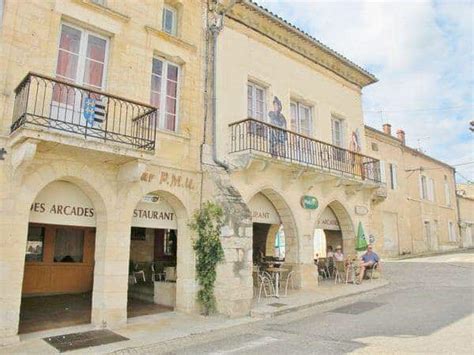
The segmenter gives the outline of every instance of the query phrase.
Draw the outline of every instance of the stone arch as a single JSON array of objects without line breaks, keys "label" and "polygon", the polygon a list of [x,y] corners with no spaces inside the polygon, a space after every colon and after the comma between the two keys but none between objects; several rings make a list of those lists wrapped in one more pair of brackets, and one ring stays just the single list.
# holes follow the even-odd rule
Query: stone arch
[{"label": "stone arch", "polygon": [[355,230],[354,226],[353,221],[347,209],[342,202],[336,199],[332,199],[321,208],[315,221],[314,220],[313,232],[315,228],[316,230],[317,222],[326,208],[331,208],[335,215],[339,223],[341,230],[343,242],[343,249],[347,251],[352,251],[355,246]]},{"label": "stone arch", "polygon": [[[177,267],[176,296],[176,310],[190,313],[196,311],[195,294],[197,288],[195,278],[195,257],[192,245],[192,232],[188,226],[188,222],[190,217],[189,204],[184,202],[186,199],[186,195],[180,191],[170,191],[164,190],[162,186],[156,186],[153,184],[138,183],[130,189],[124,188],[121,194],[126,201],[121,208],[120,215],[120,219],[127,225],[126,230],[129,231],[132,221],[133,211],[144,196],[148,194],[154,194],[164,199],[173,209],[176,215],[178,235],[177,242]],[[127,241],[127,250],[130,250],[130,235],[128,232]],[[126,259],[129,260],[129,254]]]},{"label": "stone arch", "polygon": [[[26,246],[30,209],[31,205],[39,194],[46,186],[55,181],[67,181],[77,186],[92,201],[96,214],[96,236],[95,259],[97,264],[99,245],[104,244],[107,233],[109,211],[114,208],[109,202],[115,201],[115,195],[103,175],[97,172],[83,164],[63,161],[46,164],[37,164],[33,173],[26,173],[21,176],[16,175],[10,197],[12,202],[11,215],[6,218],[10,224],[5,228],[8,232],[4,240],[10,245],[9,258],[10,268],[16,272],[10,273],[8,282],[11,286],[5,294],[5,300],[12,304],[11,309],[5,320],[6,328],[12,335],[18,331],[23,276],[24,278],[25,259],[24,254]],[[94,267],[94,286],[93,293],[96,294],[96,282],[97,272],[101,268]],[[12,282],[11,277],[15,273],[16,281]],[[110,196],[106,200],[105,196]]]},{"label": "stone arch", "polygon": [[247,205],[256,194],[261,193],[272,203],[279,215],[282,223],[285,234],[285,242],[287,247],[285,251],[287,264],[297,264],[299,261],[299,247],[297,226],[291,209],[282,195],[273,188],[269,187],[262,187],[262,188],[253,192],[245,201]]}]

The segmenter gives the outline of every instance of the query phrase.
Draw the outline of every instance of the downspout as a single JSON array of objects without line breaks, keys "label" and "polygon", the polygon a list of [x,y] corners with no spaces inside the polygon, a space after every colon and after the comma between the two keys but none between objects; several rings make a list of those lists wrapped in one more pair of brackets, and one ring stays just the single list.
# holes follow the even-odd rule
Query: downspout
[{"label": "downspout", "polygon": [[217,130],[216,105],[217,107],[216,91],[217,55],[217,42],[219,33],[222,31],[224,24],[224,19],[227,12],[237,3],[242,1],[240,0],[232,0],[228,6],[217,14],[215,23],[209,26],[208,23],[208,30],[211,37],[211,47],[210,51],[212,64],[211,63],[212,77],[211,87],[212,95],[212,114],[211,118],[212,122],[212,133],[213,137],[212,150],[212,157],[215,164],[223,168],[228,172],[230,168],[226,162],[220,160],[217,155]]}]

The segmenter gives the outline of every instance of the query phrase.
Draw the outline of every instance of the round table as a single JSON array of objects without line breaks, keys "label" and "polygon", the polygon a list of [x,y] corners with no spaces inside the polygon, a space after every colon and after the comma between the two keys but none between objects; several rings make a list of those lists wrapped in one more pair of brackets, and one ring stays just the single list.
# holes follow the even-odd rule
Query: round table
[{"label": "round table", "polygon": [[288,269],[287,269],[279,267],[278,268],[274,267],[271,267],[266,269],[266,271],[276,274],[275,275],[275,297],[278,298],[279,298],[279,281],[280,275],[282,272],[286,272],[290,270]]}]

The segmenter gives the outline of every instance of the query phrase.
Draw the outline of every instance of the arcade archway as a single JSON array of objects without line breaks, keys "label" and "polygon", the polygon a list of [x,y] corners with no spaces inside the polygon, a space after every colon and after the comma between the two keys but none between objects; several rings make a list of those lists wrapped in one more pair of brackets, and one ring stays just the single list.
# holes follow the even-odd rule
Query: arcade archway
[{"label": "arcade archway", "polygon": [[30,211],[27,237],[20,317],[19,332],[22,333],[79,324],[90,323],[94,272],[96,223],[96,209],[87,195],[76,185],[67,181],[58,180],[47,185],[39,192],[31,206]]}]

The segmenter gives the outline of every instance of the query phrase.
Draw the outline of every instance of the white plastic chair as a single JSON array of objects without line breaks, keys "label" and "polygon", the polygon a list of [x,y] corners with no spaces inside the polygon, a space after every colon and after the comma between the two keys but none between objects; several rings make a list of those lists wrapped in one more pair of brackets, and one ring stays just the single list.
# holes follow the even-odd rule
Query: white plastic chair
[{"label": "white plastic chair", "polygon": [[257,302],[259,302],[263,291],[265,295],[265,297],[270,297],[274,295],[275,294],[272,280],[265,276],[261,275],[259,275],[259,287],[258,298]]}]

